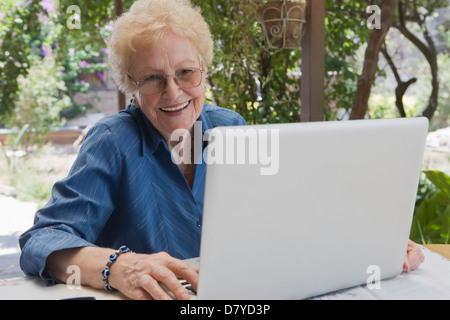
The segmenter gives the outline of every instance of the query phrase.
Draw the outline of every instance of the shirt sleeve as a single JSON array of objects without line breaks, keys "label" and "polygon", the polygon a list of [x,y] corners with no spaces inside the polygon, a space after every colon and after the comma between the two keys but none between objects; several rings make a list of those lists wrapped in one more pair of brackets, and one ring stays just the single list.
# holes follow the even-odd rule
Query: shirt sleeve
[{"label": "shirt sleeve", "polygon": [[47,257],[53,252],[65,249],[88,246],[93,246],[108,219],[114,210],[117,191],[121,174],[120,170],[122,158],[114,135],[105,124],[99,124],[92,128],[85,140],[67,178],[56,183],[53,188],[51,198],[48,204],[36,213],[33,227],[20,236],[19,242],[21,249],[20,265],[25,274],[39,276],[44,279],[52,280],[52,276],[45,268]]},{"label": "shirt sleeve", "polygon": [[207,129],[210,129],[219,126],[238,126],[247,125],[245,119],[238,113],[230,109],[209,105],[208,106],[207,113],[211,126]]}]

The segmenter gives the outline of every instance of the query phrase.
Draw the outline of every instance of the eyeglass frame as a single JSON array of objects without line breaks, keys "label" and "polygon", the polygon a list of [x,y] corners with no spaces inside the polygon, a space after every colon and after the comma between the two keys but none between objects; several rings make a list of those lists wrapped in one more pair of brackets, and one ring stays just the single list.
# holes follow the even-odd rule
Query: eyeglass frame
[{"label": "eyeglass frame", "polygon": [[[141,90],[141,85],[145,82],[149,75],[148,75],[142,80],[136,81],[132,78],[130,74],[128,74],[129,79],[136,85],[141,93],[142,94],[146,96],[151,96],[160,94],[166,91],[168,82],[167,80],[169,76],[173,78],[175,83],[179,88],[184,89],[190,89],[195,88],[201,85],[203,78],[203,73],[205,72],[202,68],[196,67],[186,67],[184,68],[180,68],[180,69],[175,72],[175,74],[166,75],[161,73],[160,75],[164,76],[164,81],[165,85],[162,91],[157,93],[147,94],[143,94]],[[199,70],[201,73],[202,77],[199,84],[193,87],[189,87],[189,88],[182,87],[178,84],[178,80],[175,75],[177,71],[181,70],[184,69],[192,69]]]}]

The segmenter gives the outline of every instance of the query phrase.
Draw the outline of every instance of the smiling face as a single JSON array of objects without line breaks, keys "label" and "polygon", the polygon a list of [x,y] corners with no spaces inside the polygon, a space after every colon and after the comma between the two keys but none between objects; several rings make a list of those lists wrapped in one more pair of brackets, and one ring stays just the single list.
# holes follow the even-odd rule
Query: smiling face
[{"label": "smiling face", "polygon": [[153,95],[143,95],[137,86],[133,94],[136,101],[136,105],[141,108],[144,113],[156,129],[160,132],[167,143],[169,143],[172,132],[177,129],[185,129],[190,130],[202,111],[205,99],[204,77],[202,73],[202,79],[200,85],[196,87],[188,89],[183,89],[178,86],[172,76],[181,69],[194,67],[201,69],[200,56],[195,48],[188,39],[182,38],[171,33],[167,32],[162,38],[158,45],[150,50],[143,48],[138,49],[130,69],[130,76],[136,81],[140,82],[146,79],[151,75],[165,75],[167,79],[167,85],[165,90],[161,93]]}]

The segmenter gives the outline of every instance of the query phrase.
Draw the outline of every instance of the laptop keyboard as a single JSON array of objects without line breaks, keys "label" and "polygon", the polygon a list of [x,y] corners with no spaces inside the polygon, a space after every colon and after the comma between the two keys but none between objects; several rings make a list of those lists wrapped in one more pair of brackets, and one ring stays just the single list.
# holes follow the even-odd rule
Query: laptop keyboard
[{"label": "laptop keyboard", "polygon": [[192,285],[189,284],[186,280],[182,279],[179,280],[181,285],[192,295],[196,295],[196,291],[193,289]]}]

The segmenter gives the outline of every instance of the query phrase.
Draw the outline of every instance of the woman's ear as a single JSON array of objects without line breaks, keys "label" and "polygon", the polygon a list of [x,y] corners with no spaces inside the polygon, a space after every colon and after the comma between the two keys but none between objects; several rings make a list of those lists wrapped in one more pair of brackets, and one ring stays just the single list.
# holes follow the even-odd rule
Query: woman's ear
[{"label": "woman's ear", "polygon": [[139,99],[138,101],[136,93],[134,93],[132,94],[133,104],[138,108],[140,108]]}]

